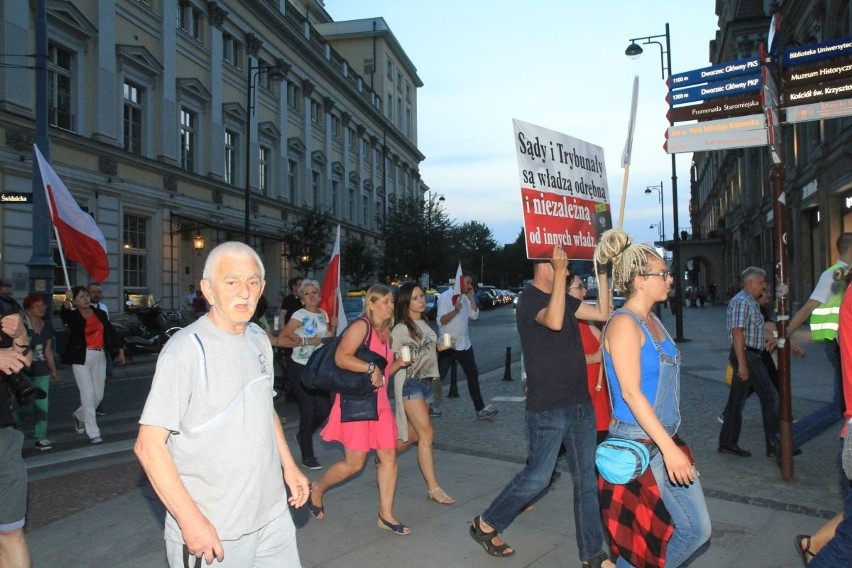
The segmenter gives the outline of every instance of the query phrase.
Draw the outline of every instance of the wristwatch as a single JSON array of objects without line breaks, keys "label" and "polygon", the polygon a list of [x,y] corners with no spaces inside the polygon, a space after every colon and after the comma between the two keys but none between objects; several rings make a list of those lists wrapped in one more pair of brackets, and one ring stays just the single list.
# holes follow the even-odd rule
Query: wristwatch
[{"label": "wristwatch", "polygon": [[372,375],[373,372],[376,366],[374,362],[370,362],[372,363],[369,363],[368,368],[366,372],[371,375]]}]

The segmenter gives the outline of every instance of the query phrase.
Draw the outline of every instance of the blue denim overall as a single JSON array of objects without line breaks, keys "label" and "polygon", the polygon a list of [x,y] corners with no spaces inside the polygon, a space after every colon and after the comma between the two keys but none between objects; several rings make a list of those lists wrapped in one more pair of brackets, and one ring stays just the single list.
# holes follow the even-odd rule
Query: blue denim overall
[{"label": "blue denim overall", "polygon": [[[662,455],[658,450],[652,453],[650,466],[664,503],[671,516],[675,529],[666,549],[666,568],[675,568],[685,562],[710,536],[711,527],[702,488],[698,478],[689,486],[674,485],[669,479]],[[680,391],[679,373],[681,357],[669,334],[657,319],[658,324],[667,335],[662,343],[658,342],[645,323],[637,315],[623,307],[611,316],[622,313],[629,315],[636,321],[645,334],[646,340],[640,352],[640,362],[642,371],[641,389],[653,406],[656,416],[670,436],[677,433],[681,420],[679,407]],[[647,440],[649,436],[638,423],[622,397],[610,355],[604,346],[603,355],[606,368],[613,419],[608,430],[612,437]],[[630,567],[623,558],[617,558],[616,567]]]}]

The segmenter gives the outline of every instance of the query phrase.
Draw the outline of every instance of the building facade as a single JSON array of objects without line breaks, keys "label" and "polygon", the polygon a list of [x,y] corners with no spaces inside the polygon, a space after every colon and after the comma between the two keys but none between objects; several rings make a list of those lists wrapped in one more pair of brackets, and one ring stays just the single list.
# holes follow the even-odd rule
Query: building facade
[{"label": "building facade", "polygon": [[[794,310],[807,299],[821,272],[836,259],[835,241],[842,231],[852,231],[852,150],[852,118],[842,117],[782,126],[782,158],[785,174],[784,196],[787,207],[788,274],[791,306]],[[721,244],[722,260],[716,267],[705,263],[698,252],[692,260],[697,270],[693,277],[700,284],[708,283],[713,274],[720,290],[739,287],[738,273],[751,264],[767,269],[768,280],[774,283],[775,276],[772,187],[769,176],[771,161],[768,147],[759,147],[695,153],[693,158],[690,215],[694,239]],[[780,18],[780,49],[852,36],[852,17],[849,0],[827,0],[777,3],[758,0],[720,0],[715,3],[720,28],[710,46],[711,65],[757,55],[759,42],[766,42],[772,15],[777,8]]]},{"label": "building facade", "polygon": [[[382,18],[334,23],[320,0],[114,0],[47,1],[49,130],[51,164],[82,208],[92,214],[106,237],[111,273],[104,290],[108,302],[161,300],[165,307],[181,307],[187,286],[200,280],[206,250],[226,240],[247,240],[265,262],[270,298],[296,270],[287,255],[304,244],[284,242],[282,230],[309,210],[323,211],[341,226],[342,237],[379,244],[382,217],[391,198],[422,195],[425,188],[418,170],[424,157],[417,147],[417,90],[422,84],[414,67]],[[3,28],[0,39],[0,191],[32,192],[32,146],[36,118],[34,57],[37,1],[0,0]],[[15,283],[16,294],[26,290],[32,239],[32,206],[7,203],[0,211],[0,272]],[[88,277],[81,268],[72,267],[69,284],[57,269],[54,289],[85,283]]]}]

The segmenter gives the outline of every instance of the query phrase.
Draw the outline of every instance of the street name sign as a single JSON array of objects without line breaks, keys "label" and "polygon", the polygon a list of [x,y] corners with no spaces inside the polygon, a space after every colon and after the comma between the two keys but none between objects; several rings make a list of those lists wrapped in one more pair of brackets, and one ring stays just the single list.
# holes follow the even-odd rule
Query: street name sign
[{"label": "street name sign", "polygon": [[768,144],[767,119],[763,113],[746,116],[700,122],[692,124],[671,126],[666,130],[666,141],[664,148],[668,154],[760,146]]}]

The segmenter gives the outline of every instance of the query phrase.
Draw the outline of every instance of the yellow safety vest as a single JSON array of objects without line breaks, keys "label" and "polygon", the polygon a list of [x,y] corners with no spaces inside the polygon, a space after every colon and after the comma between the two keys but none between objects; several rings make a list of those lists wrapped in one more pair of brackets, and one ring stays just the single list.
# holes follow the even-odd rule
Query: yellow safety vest
[{"label": "yellow safety vest", "polygon": [[[833,283],[832,288],[833,293],[830,299],[826,302],[820,305],[813,311],[809,320],[812,338],[814,341],[835,340],[838,334],[840,306],[842,302],[844,289],[842,283],[838,281]],[[842,265],[836,263],[827,270],[831,270],[846,269]]]}]

